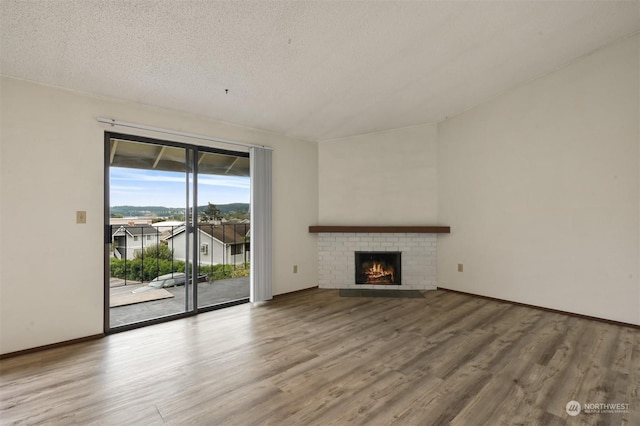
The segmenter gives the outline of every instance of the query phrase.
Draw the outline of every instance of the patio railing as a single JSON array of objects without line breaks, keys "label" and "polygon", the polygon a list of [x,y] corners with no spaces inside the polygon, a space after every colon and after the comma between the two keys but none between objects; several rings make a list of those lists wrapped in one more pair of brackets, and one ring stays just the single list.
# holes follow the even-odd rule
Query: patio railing
[{"label": "patio railing", "polygon": [[147,282],[159,276],[176,272],[185,272],[187,254],[192,254],[194,234],[198,239],[198,251],[195,256],[199,276],[206,275],[208,281],[218,280],[249,275],[250,244],[249,237],[250,223],[199,224],[197,233],[191,233],[189,237],[189,245],[187,249],[185,226],[164,226],[159,222],[153,226],[149,225],[110,225],[111,246],[110,277],[124,280],[124,285],[134,282]]}]

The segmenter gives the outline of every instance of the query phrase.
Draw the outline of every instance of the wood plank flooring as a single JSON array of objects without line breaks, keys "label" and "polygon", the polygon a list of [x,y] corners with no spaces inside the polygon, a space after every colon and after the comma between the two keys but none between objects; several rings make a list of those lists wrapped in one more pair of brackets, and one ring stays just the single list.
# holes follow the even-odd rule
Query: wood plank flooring
[{"label": "wood plank flooring", "polygon": [[[247,304],[171,322],[108,336],[103,339],[16,357],[0,361],[0,424],[93,425],[390,425],[640,425],[640,330],[439,290],[426,293],[426,299],[340,298],[336,290],[315,290],[278,297],[275,301],[251,306]],[[564,409],[570,400],[597,404],[614,403],[629,404],[629,408],[616,413],[583,413],[571,418]]]}]

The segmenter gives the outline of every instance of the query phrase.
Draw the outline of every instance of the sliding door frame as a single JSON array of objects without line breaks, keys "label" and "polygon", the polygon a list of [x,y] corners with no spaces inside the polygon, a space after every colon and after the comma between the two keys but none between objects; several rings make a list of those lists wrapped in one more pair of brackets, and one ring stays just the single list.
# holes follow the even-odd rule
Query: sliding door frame
[{"label": "sliding door frame", "polygon": [[[103,322],[104,333],[109,334],[134,329],[196,315],[200,313],[224,308],[249,302],[249,297],[245,298],[202,307],[198,307],[197,291],[198,263],[197,259],[198,249],[198,214],[197,210],[198,202],[198,159],[200,153],[211,153],[241,157],[250,158],[249,152],[235,151],[142,136],[109,131],[104,131],[104,275],[103,279],[104,297],[103,305],[104,309]],[[111,233],[110,219],[111,215],[110,194],[111,139],[119,139],[159,146],[169,146],[185,149],[186,170],[185,174],[186,186],[185,209],[186,257],[189,268],[185,268],[185,308],[184,312],[177,313],[114,327],[110,327],[110,309],[109,305],[110,295],[110,255]],[[193,259],[189,258],[189,249],[193,254]],[[193,289],[191,299],[189,295],[189,288]],[[193,235],[192,241],[189,241],[189,234]],[[190,174],[194,180],[189,182]]]}]

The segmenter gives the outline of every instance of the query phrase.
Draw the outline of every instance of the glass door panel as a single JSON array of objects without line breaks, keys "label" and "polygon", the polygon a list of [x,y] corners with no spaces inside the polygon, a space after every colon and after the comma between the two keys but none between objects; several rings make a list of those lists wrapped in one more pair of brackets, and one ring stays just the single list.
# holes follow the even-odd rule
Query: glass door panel
[{"label": "glass door panel", "polygon": [[249,163],[248,154],[200,149],[197,158],[197,191],[199,203],[198,214],[199,219],[196,258],[199,273],[197,294],[198,308],[209,308],[225,304],[248,300],[249,296],[249,258],[250,246],[249,235],[250,225],[249,204],[250,192]]},{"label": "glass door panel", "polygon": [[193,236],[188,226],[193,194],[189,187],[194,151],[187,148],[143,141],[112,137],[108,142],[108,195],[109,217],[107,227],[108,243],[108,310],[109,328],[115,328],[183,313],[194,309],[193,293],[190,283],[193,267],[190,258]]}]

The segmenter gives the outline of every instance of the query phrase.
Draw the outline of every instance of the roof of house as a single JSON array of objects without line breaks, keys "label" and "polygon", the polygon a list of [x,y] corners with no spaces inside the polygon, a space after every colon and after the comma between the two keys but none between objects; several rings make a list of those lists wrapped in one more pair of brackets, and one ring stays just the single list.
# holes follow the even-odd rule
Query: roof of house
[{"label": "roof of house", "polygon": [[249,224],[225,224],[219,225],[201,224],[199,226],[200,230],[210,235],[224,243],[237,242],[245,242],[249,231]]},{"label": "roof of house", "polygon": [[135,226],[127,225],[122,225],[117,227],[112,225],[112,236],[115,236],[116,234],[120,234],[126,231],[130,235],[134,236],[147,235],[159,235],[160,233],[157,229],[152,226],[148,225],[133,225]]},{"label": "roof of house", "polygon": [[[223,224],[199,224],[199,230],[208,235],[223,243],[241,243],[246,242],[249,235],[250,227],[250,223],[227,223]],[[165,239],[169,239],[181,233],[186,229],[183,226],[179,228]]]}]

